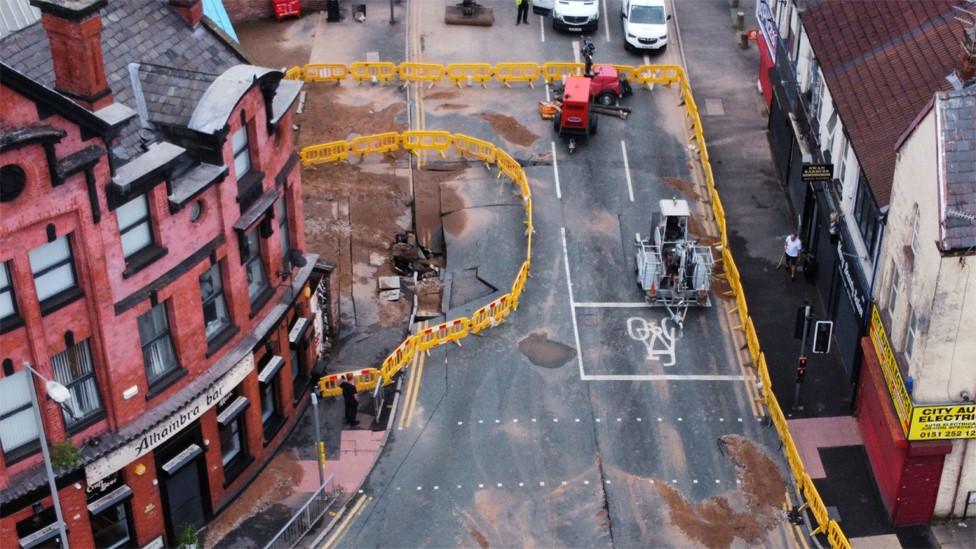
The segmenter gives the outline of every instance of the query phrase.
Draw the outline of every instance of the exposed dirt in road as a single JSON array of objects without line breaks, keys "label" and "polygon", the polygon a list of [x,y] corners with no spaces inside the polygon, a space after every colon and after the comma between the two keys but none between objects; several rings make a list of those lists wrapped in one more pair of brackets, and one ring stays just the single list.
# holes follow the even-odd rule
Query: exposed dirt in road
[{"label": "exposed dirt in road", "polygon": [[696,185],[694,183],[674,177],[666,176],[662,178],[666,184],[672,188],[684,194],[690,198],[696,200],[700,199],[700,195],[698,194]]},{"label": "exposed dirt in road", "polygon": [[262,472],[214,521],[209,524],[202,542],[202,547],[212,547],[248,519],[260,513],[275,503],[285,499],[293,493],[294,487],[302,481],[303,471],[294,449],[284,449],[276,455]]},{"label": "exposed dirt in road", "polygon": [[400,116],[405,109],[405,104],[399,96],[391,95],[384,89],[357,88],[352,92],[348,92],[346,88],[324,85],[306,86],[307,97],[303,113],[296,116],[295,121],[301,125],[298,141],[299,148],[313,144],[317,144],[349,138],[352,135],[368,135],[392,131],[403,131],[408,128]]},{"label": "exposed dirt in road", "polygon": [[435,107],[435,110],[462,110],[470,107],[467,105],[452,103],[445,103]]},{"label": "exposed dirt in road", "polygon": [[560,368],[576,355],[576,350],[566,345],[548,339],[548,334],[542,331],[537,331],[520,340],[518,346],[519,351],[529,359],[534,365],[546,368]]},{"label": "exposed dirt in road", "polygon": [[472,525],[468,525],[468,530],[472,537],[478,544],[481,549],[488,549],[489,545],[486,537],[477,528]]},{"label": "exposed dirt in road", "polygon": [[279,22],[269,18],[237,23],[234,26],[240,40],[241,47],[250,61],[260,66],[276,68],[298,66],[308,62],[315,36],[316,19],[306,17]]},{"label": "exposed dirt in road", "polygon": [[428,93],[423,96],[424,100],[450,99],[454,99],[461,96],[461,92],[453,90],[441,90]]},{"label": "exposed dirt in road", "polygon": [[443,282],[438,278],[428,278],[418,281],[415,290],[418,302],[418,316],[428,317],[437,315],[441,313],[442,298],[443,292]]},{"label": "exposed dirt in road", "polygon": [[511,116],[498,113],[480,113],[479,117],[489,122],[494,131],[508,141],[514,144],[525,147],[530,146],[540,137],[528,129]]},{"label": "exposed dirt in road", "polygon": [[727,456],[736,466],[736,475],[742,484],[741,490],[731,493],[729,497],[715,496],[696,503],[689,502],[678,492],[663,482],[654,483],[657,491],[668,504],[670,521],[688,536],[710,548],[729,548],[736,537],[750,544],[758,544],[765,535],[765,531],[774,527],[781,518],[780,504],[785,496],[786,486],[775,462],[750,440],[739,435],[724,435],[720,440]]}]

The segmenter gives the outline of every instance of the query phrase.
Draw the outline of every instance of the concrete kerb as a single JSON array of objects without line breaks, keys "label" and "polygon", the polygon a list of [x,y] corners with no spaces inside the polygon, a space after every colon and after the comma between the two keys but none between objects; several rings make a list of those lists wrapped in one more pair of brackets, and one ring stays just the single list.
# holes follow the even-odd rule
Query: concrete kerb
[{"label": "concrete kerb", "polygon": [[[670,85],[675,82],[679,83],[681,99],[680,105],[684,106],[691,123],[689,130],[692,134],[689,140],[695,143],[699,162],[708,192],[704,195],[719,197],[713,178],[702,124],[687,75],[682,67],[671,65],[643,65],[635,67],[628,65],[614,65],[626,73],[634,75],[640,85],[657,84]],[[399,77],[400,67],[388,62],[374,63],[355,63],[349,66],[357,71],[353,78],[362,82],[368,73],[374,83],[390,81]],[[496,75],[494,69],[486,68],[486,64],[464,64],[455,66],[454,74],[469,74],[468,85],[478,82],[483,86]],[[837,523],[830,520],[821,523],[821,517],[816,517],[818,521],[817,532],[826,532],[828,541],[833,548],[849,548],[850,544]],[[541,77],[548,81],[569,73],[577,72],[579,67],[574,63],[544,63],[539,66]],[[718,222],[723,250],[731,259],[731,253],[727,248],[727,230],[720,200],[711,201],[713,218]],[[734,294],[745,303],[743,289],[733,269],[726,269],[726,277]],[[783,421],[782,415],[770,414],[786,447],[793,441],[787,427],[777,424]],[[817,493],[811,496],[801,489],[800,493],[807,499],[805,507],[819,508],[825,505]],[[749,349],[753,364],[758,370],[766,365],[758,360],[762,350],[756,346]],[[771,386],[763,382],[762,390],[768,407],[775,402]],[[303,68],[292,68],[285,75],[290,78],[306,78],[308,72]],[[513,309],[512,304],[502,301],[503,311],[492,319],[500,322]],[[745,307],[740,307],[737,312],[742,326],[750,324],[751,320]],[[451,78],[452,65],[445,65],[444,74],[460,87],[462,78]],[[440,71],[431,71],[432,76],[424,79],[434,84],[445,76],[433,77]],[[802,485],[803,478],[796,478],[796,472],[791,471],[795,485]],[[470,69],[477,69],[477,78],[470,78]],[[429,132],[404,132],[404,137],[408,134],[422,135]],[[768,372],[759,372],[761,379],[768,379]],[[518,177],[509,176],[513,183],[518,185]],[[531,228],[531,207],[527,211]],[[302,154],[303,164],[308,155]],[[377,73],[383,74],[381,79],[376,78]],[[530,254],[526,260],[531,263]],[[509,79],[502,83],[507,86]],[[527,199],[531,204],[531,195]]]}]

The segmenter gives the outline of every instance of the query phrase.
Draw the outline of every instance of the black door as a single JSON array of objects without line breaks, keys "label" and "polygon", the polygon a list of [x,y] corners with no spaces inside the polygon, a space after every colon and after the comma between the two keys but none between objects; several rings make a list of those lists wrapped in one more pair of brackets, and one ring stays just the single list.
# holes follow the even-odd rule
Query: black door
[{"label": "black door", "polygon": [[201,484],[198,458],[188,463],[173,473],[165,482],[166,508],[168,523],[174,535],[178,536],[183,529],[185,525],[191,525],[195,531],[202,528],[206,522],[205,509]]}]

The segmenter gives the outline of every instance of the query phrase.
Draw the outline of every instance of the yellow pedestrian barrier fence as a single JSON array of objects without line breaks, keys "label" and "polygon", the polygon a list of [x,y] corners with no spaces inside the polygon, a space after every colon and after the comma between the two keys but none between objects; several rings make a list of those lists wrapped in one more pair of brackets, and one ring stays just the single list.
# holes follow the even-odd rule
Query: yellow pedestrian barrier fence
[{"label": "yellow pedestrian barrier fence", "polygon": [[369,81],[375,83],[383,83],[391,81],[398,76],[398,67],[394,63],[388,62],[354,62],[349,65],[349,73],[352,78],[359,82]]},{"label": "yellow pedestrian barrier fence", "polygon": [[402,144],[403,148],[417,155],[423,150],[432,150],[438,152],[441,157],[445,157],[447,151],[454,142],[453,136],[449,132],[443,131],[407,131],[402,133]]},{"label": "yellow pedestrian barrier fence", "polygon": [[310,146],[302,148],[299,154],[301,162],[305,165],[314,165],[334,162],[347,159],[351,144],[347,141],[337,141],[323,144]]},{"label": "yellow pedestrian barrier fence", "polygon": [[353,375],[352,383],[356,385],[357,391],[365,391],[374,389],[379,379],[380,371],[374,368],[367,368],[358,370],[328,375],[319,379],[319,392],[324,397],[331,397],[340,396],[342,392],[340,385],[347,375]]},{"label": "yellow pedestrian barrier fence", "polygon": [[447,65],[446,69],[448,78],[454,81],[456,87],[461,87],[463,82],[470,86],[476,83],[480,84],[482,87],[486,87],[488,81],[492,80],[493,72],[492,65],[485,63],[456,63]]},{"label": "yellow pedestrian barrier fence", "polygon": [[563,78],[569,76],[582,75],[585,66],[581,63],[555,62],[548,62],[543,64],[542,69],[543,76],[546,82],[550,83],[563,80]]},{"label": "yellow pedestrian barrier fence", "polygon": [[527,82],[532,88],[542,73],[542,68],[536,63],[500,63],[495,65],[493,71],[494,77],[507,87],[511,87],[511,83],[516,82]]},{"label": "yellow pedestrian barrier fence", "polygon": [[443,79],[446,74],[446,69],[444,65],[432,63],[404,62],[398,66],[398,76],[401,81],[405,83],[412,82],[429,82],[433,84]]},{"label": "yellow pedestrian barrier fence", "polygon": [[355,138],[349,141],[351,151],[361,156],[368,154],[392,152],[399,149],[400,139],[400,134],[397,132],[389,132],[385,133]]},{"label": "yellow pedestrian barrier fence", "polygon": [[[458,342],[468,334],[478,334],[504,320],[518,305],[531,265],[532,227],[532,200],[527,178],[520,165],[506,152],[485,141],[469,136],[439,131],[408,131],[401,134],[383,134],[305,147],[300,152],[302,164],[311,165],[347,160],[350,151],[360,155],[390,152],[402,148],[416,154],[428,149],[444,156],[451,150],[464,158],[475,158],[498,167],[498,176],[506,176],[519,188],[525,206],[527,233],[527,257],[513,283],[511,292],[476,310],[470,317],[443,323],[409,337],[383,361],[380,370],[371,368],[353,372],[359,390],[367,390],[381,375],[384,383],[390,382],[395,374],[411,363],[417,351],[426,351],[449,342]],[[737,267],[728,246],[727,219],[715,182],[698,107],[684,69],[676,65],[613,65],[634,82],[645,86],[678,84],[681,101],[690,124],[688,128],[698,153],[699,166],[708,191],[707,196],[720,233],[721,253],[724,275],[736,300],[735,310],[761,385],[761,395],[772,423],[780,437],[794,483],[817,524],[815,533],[823,533],[833,549],[847,549],[851,546],[839,525],[826,514],[826,506],[805,470],[781,408],[773,392],[767,364],[751,318]],[[525,63],[472,63],[443,65],[428,63],[359,63],[346,66],[339,64],[314,64],[289,69],[284,77],[309,81],[340,81],[347,78],[382,83],[398,78],[403,82],[436,82],[446,77],[458,85],[479,83],[484,88],[493,77],[507,87],[514,82],[534,82],[540,76],[548,83],[560,81],[566,76],[582,74],[584,64],[571,62]],[[321,378],[319,388],[323,396],[338,396],[338,374]]]},{"label": "yellow pedestrian barrier fence", "polygon": [[303,77],[305,81],[312,82],[329,81],[340,82],[348,77],[349,69],[345,64],[337,63],[322,63],[318,64],[309,64],[304,66]]}]

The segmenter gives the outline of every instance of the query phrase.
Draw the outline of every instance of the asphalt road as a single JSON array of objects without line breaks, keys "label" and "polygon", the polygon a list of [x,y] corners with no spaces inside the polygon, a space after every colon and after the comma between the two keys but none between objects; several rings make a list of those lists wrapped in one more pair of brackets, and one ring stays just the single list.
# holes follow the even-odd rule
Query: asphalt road
[{"label": "asphalt road", "polygon": [[[534,108],[547,94],[545,87],[505,89],[493,86],[486,90],[466,88],[454,96],[435,99],[430,91],[411,90],[412,127],[459,131],[494,141],[518,158],[540,158],[555,151],[554,162],[525,167],[532,184],[536,227],[531,274],[519,310],[484,336],[464,339],[463,346],[437,349],[425,360],[410,423],[399,422],[362,492],[367,497],[337,543],[348,547],[493,546],[689,546],[695,538],[659,487],[666,484],[692,504],[718,496],[736,501],[742,478],[716,443],[721,435],[741,434],[765,449],[785,473],[775,433],[764,426],[741,346],[729,322],[728,301],[714,294],[711,308],[691,310],[681,331],[668,321],[666,311],[643,307],[634,276],[634,233],[647,234],[659,199],[685,198],[699,215],[706,211],[691,186],[672,181],[694,181],[681,107],[675,89],[642,90],[626,101],[635,111],[629,121],[601,118],[599,134],[570,156]],[[441,2],[410,2],[407,23],[393,31],[406,41],[410,59],[443,62],[572,60],[576,36],[553,32],[547,20],[531,14],[529,26],[515,26],[513,1],[483,2],[495,8],[496,24],[490,28],[444,26]],[[641,64],[644,56],[624,52],[618,0],[601,0],[603,16],[594,38],[597,62]],[[520,146],[498,135],[482,115],[503,112],[539,137],[530,144]],[[484,258],[484,265],[517,267],[525,251],[510,237]],[[796,544],[789,526],[780,520],[765,536],[770,545]],[[675,34],[666,53],[648,57],[651,63],[681,64]],[[700,216],[699,231],[706,240],[710,231],[706,216]]]}]

